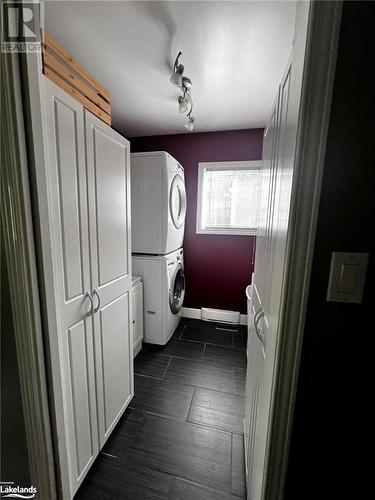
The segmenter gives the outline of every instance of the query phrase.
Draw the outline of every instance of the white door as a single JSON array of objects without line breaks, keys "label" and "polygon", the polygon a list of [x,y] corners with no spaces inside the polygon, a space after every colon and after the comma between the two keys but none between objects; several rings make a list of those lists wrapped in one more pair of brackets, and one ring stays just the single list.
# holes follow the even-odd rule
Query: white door
[{"label": "white door", "polygon": [[49,204],[55,271],[56,308],[58,315],[59,360],[52,359],[52,370],[56,370],[59,363],[62,381],[65,428],[57,431],[66,435],[71,496],[75,492],[98,452],[97,416],[95,388],[92,320],[90,315],[91,309],[91,298],[87,293],[91,291],[87,205],[87,193],[84,148],[84,113],[81,105],[51,82],[44,78],[44,105],[46,125],[46,152],[47,166],[46,173],[49,186]]},{"label": "white door", "polygon": [[91,273],[94,303],[94,312],[93,316],[95,348],[99,436],[100,446],[102,446],[133,396],[132,289],[130,226],[130,147],[129,142],[89,112],[85,111],[86,143],[90,236]]},{"label": "white door", "polygon": [[[246,474],[248,493],[257,489],[255,474],[257,465],[254,461],[255,434],[257,429],[257,416],[259,401],[260,384],[262,377],[265,358],[265,352],[263,342],[257,335],[259,330],[255,330],[255,321],[262,325],[263,335],[262,339],[266,337],[267,316],[269,312],[269,307],[271,268],[272,218],[275,202],[275,192],[277,161],[277,152],[279,140],[279,92],[271,113],[269,122],[264,132],[262,162],[261,189],[257,236],[256,241],[255,270],[252,278],[251,295],[248,299],[248,342],[247,346],[248,366],[246,380],[244,434],[245,446]],[[261,313],[263,318],[258,318]],[[261,327],[256,324],[257,329]]]},{"label": "white door", "polygon": [[270,292],[269,281],[271,276],[270,261],[270,249],[272,234],[272,217],[274,206],[276,160],[279,136],[278,130],[279,116],[279,96],[278,94],[272,110],[269,122],[264,132],[262,162],[261,189],[258,225],[256,241],[256,254],[255,258],[256,266],[254,272],[254,278],[256,282],[258,292],[261,296],[263,300],[262,304],[265,310],[268,311],[268,300]]},{"label": "white door", "polygon": [[257,405],[257,401],[259,393],[259,381],[260,375],[258,367],[259,363],[262,362],[263,355],[260,355],[259,343],[255,338],[254,323],[254,318],[256,311],[256,303],[252,296],[256,293],[253,284],[247,287],[246,291],[248,307],[247,309],[248,333],[247,352],[248,362],[246,376],[245,409],[244,426],[245,461],[246,471],[246,480],[248,481],[251,469],[254,438],[255,422],[256,421],[255,414]]},{"label": "white door", "polygon": [[[247,494],[249,500],[261,500],[265,492],[267,463],[267,448],[270,419],[272,415],[272,397],[274,376],[277,363],[280,310],[283,288],[284,266],[286,258],[288,227],[299,111],[303,68],[305,40],[301,40],[286,71],[278,92],[278,102],[275,106],[264,139],[264,169],[262,173],[262,197],[261,206],[264,207],[260,215],[261,224],[259,241],[257,245],[254,274],[248,346],[248,361],[249,371],[246,384],[246,410],[245,425],[248,425],[247,457]],[[301,23],[308,21],[308,4],[300,9]]]},{"label": "white door", "polygon": [[254,491],[255,487],[254,481],[257,481],[257,467],[259,463],[259,448],[255,446],[256,439],[261,429],[258,427],[264,423],[259,421],[258,413],[261,403],[259,399],[261,396],[261,388],[265,359],[265,345],[264,341],[266,333],[267,324],[261,304],[259,295],[255,285],[252,283],[251,299],[248,311],[248,344],[247,349],[249,358],[246,379],[245,420],[245,438],[247,486],[248,492]]}]

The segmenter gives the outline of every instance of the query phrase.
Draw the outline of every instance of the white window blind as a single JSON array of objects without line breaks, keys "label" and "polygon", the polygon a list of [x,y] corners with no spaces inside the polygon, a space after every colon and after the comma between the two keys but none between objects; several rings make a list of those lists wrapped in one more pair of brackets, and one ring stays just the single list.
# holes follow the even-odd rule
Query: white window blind
[{"label": "white window blind", "polygon": [[198,207],[197,233],[226,234],[252,234],[256,233],[260,186],[260,162],[221,162],[219,163],[204,163],[199,165]]}]

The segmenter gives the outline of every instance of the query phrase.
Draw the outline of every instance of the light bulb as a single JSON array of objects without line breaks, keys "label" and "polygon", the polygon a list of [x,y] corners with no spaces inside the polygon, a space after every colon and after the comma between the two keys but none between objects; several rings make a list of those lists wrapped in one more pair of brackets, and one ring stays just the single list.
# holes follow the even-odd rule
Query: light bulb
[{"label": "light bulb", "polygon": [[188,103],[186,98],[182,96],[179,96],[178,99],[178,111],[181,113],[185,113],[188,109]]},{"label": "light bulb", "polygon": [[187,76],[182,76],[182,86],[188,90],[191,90],[192,86],[192,82],[191,82],[190,78],[186,77]]},{"label": "light bulb", "polygon": [[180,88],[181,88],[182,84],[182,75],[174,72],[171,76],[170,78],[170,82],[176,86]]},{"label": "light bulb", "polygon": [[185,124],[185,128],[189,131],[193,131],[194,127],[195,118],[191,116],[187,122]]},{"label": "light bulb", "polygon": [[170,78],[171,83],[180,88],[182,87],[182,75],[184,71],[184,66],[181,64],[174,69],[174,70]]}]

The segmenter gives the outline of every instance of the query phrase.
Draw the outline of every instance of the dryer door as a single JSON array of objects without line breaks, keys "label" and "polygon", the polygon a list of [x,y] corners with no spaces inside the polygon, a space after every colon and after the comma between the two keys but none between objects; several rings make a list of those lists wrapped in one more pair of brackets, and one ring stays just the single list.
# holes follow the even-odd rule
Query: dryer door
[{"label": "dryer door", "polygon": [[171,217],[176,228],[179,229],[183,226],[185,218],[186,212],[186,193],[185,188],[184,181],[180,175],[176,174],[172,181],[170,191],[169,205],[170,213]]},{"label": "dryer door", "polygon": [[184,299],[185,293],[185,278],[183,269],[182,264],[178,264],[172,277],[170,285],[169,298],[169,302],[170,308],[173,314],[178,314],[182,307]]}]

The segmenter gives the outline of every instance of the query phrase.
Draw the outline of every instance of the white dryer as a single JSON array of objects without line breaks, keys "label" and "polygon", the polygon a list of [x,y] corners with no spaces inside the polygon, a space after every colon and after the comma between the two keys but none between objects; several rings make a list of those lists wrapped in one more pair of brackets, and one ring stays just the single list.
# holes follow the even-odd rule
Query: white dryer
[{"label": "white dryer", "polygon": [[183,167],[170,155],[164,152],[131,153],[131,193],[132,215],[132,252],[144,254],[167,254],[182,247],[184,234],[186,209],[186,197]]},{"label": "white dryer", "polygon": [[144,288],[144,341],[151,344],[165,345],[172,335],[177,327],[181,317],[181,310],[183,303],[185,292],[185,282],[183,260],[183,250],[181,249],[169,254],[156,256],[150,255],[133,255],[132,260],[134,273],[142,277]]}]

